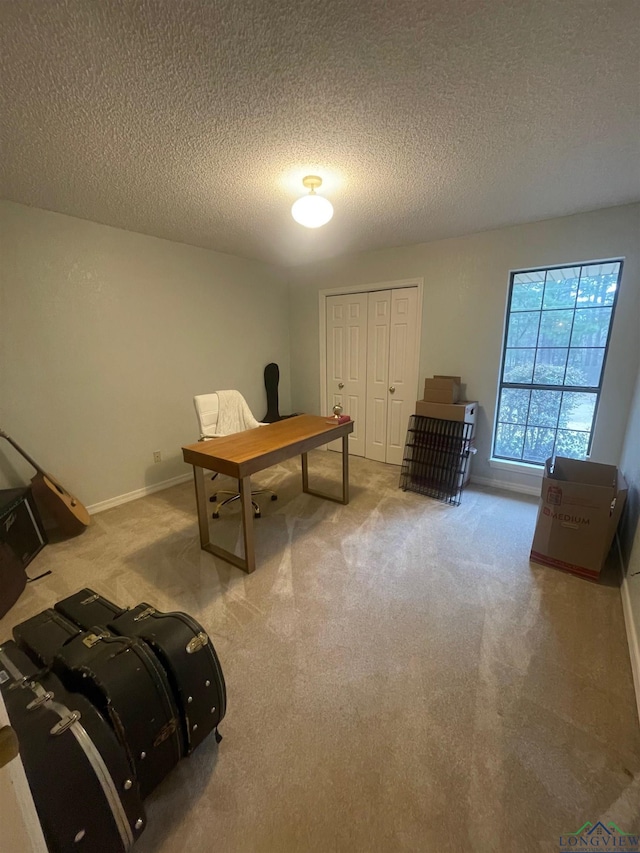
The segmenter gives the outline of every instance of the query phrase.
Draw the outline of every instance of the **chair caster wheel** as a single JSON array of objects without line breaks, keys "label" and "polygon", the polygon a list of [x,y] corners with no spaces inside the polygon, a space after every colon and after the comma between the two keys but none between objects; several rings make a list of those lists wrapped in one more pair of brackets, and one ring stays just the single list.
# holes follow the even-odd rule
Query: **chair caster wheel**
[{"label": "chair caster wheel", "polygon": [[215,512],[211,514],[213,519],[218,519],[219,517],[219,513]]},{"label": "chair caster wheel", "polygon": [[215,495],[210,496],[209,501],[215,503],[217,502],[217,494],[213,494]]},{"label": "chair caster wheel", "polygon": [[271,496],[271,501],[276,501],[278,498],[279,497],[275,494]]}]

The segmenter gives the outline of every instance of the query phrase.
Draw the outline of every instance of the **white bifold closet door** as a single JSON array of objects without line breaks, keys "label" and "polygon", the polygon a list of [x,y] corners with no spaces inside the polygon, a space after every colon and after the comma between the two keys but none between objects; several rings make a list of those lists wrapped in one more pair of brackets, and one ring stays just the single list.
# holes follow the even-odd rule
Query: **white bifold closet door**
[{"label": "white bifold closet door", "polygon": [[365,457],[379,461],[401,465],[408,421],[414,410],[417,386],[416,342],[417,328],[417,288],[404,288],[369,293],[368,316],[367,377],[367,396],[365,438]]},{"label": "white bifold closet door", "polygon": [[[354,429],[349,438],[349,455],[365,456],[366,381],[367,357],[367,325],[368,293],[331,296],[327,298],[327,399],[330,416],[334,405],[341,405],[345,414],[349,414],[354,422]],[[341,451],[342,441],[338,440],[328,444],[329,449]]]},{"label": "white bifold closet door", "polygon": [[[349,440],[349,453],[388,463],[401,465],[408,420],[414,409],[417,386],[416,338],[417,334],[417,287],[327,297],[327,398],[330,410],[338,402],[354,420],[354,431]],[[329,449],[340,450],[340,441],[329,444]]]}]

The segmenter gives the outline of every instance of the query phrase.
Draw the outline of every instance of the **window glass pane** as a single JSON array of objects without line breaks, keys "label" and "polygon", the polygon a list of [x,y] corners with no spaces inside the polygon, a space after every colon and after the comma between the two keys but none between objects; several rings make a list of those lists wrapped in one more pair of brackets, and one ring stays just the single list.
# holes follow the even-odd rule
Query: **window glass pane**
[{"label": "window glass pane", "polygon": [[506,351],[503,378],[503,382],[526,383],[532,382],[531,381],[535,356],[535,349],[507,349]]},{"label": "window glass pane", "polygon": [[522,389],[513,389],[503,388],[501,392],[498,421],[504,423],[515,423],[525,425],[529,406],[529,399],[531,391]]},{"label": "window glass pane", "polygon": [[577,295],[580,269],[580,267],[548,270],[545,286],[543,309],[566,308],[573,308],[575,304]]},{"label": "window glass pane", "polygon": [[542,303],[542,298],[544,287],[545,271],[540,272],[522,273],[514,275],[510,308],[511,312],[517,311],[540,310]]},{"label": "window glass pane", "polygon": [[573,317],[574,313],[572,310],[558,310],[554,311],[546,311],[541,314],[540,331],[537,345],[540,347],[568,347],[570,341]]},{"label": "window glass pane", "polygon": [[512,458],[520,460],[522,457],[522,452],[525,430],[524,426],[498,423],[496,433],[495,452],[497,456]]},{"label": "window glass pane", "polygon": [[546,277],[546,270],[531,271],[516,273],[514,276],[514,284],[528,283],[543,284]]},{"label": "window glass pane", "polygon": [[538,328],[540,317],[540,312],[520,312],[510,316],[509,323],[507,343],[507,347],[527,347],[536,346],[538,335]]},{"label": "window glass pane", "polygon": [[614,301],[617,285],[620,263],[610,263],[589,265],[582,268],[578,297],[578,307],[589,305],[612,305]]},{"label": "window glass pane", "polygon": [[605,350],[592,348],[585,349],[579,348],[572,348],[569,352],[566,383],[568,385],[595,387],[599,385]]},{"label": "window glass pane", "polygon": [[565,456],[571,458],[582,459],[586,457],[588,449],[589,437],[589,433],[567,430],[558,430],[555,451],[556,455]]},{"label": "window glass pane", "polygon": [[494,445],[495,456],[541,464],[554,453],[584,459],[590,442],[599,395],[606,351],[622,268],[622,261],[608,261],[554,269],[514,272],[511,279],[507,327],[503,348],[503,362]]},{"label": "window glass pane", "polygon": [[572,430],[591,432],[597,396],[595,393],[564,392],[559,417],[558,426]]},{"label": "window glass pane", "polygon": [[557,426],[562,394],[560,391],[535,390],[531,392],[531,402],[529,411],[528,424],[531,426],[546,426],[555,428]]},{"label": "window glass pane", "polygon": [[571,347],[602,347],[606,345],[612,309],[608,308],[590,308],[576,311],[571,338]]},{"label": "window glass pane", "polygon": [[525,461],[541,463],[546,461],[553,453],[556,431],[555,429],[536,427],[527,427],[523,455]]},{"label": "window glass pane", "polygon": [[563,384],[568,349],[564,348],[545,348],[537,350],[534,375],[534,382],[540,384]]}]

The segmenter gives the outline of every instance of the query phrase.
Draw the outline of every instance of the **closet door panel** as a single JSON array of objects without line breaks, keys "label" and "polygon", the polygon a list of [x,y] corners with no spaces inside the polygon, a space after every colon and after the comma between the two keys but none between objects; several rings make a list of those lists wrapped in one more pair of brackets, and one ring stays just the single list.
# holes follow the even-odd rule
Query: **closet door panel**
[{"label": "closet door panel", "polygon": [[[367,321],[368,293],[331,296],[326,299],[327,313],[327,398],[330,410],[325,414],[330,415],[335,404],[340,404],[345,414],[349,414],[354,422],[354,431],[349,437],[349,454],[365,456],[366,413]],[[328,444],[329,449],[340,451],[342,446],[341,439]]]},{"label": "closet door panel", "polygon": [[368,294],[368,340],[367,363],[366,426],[365,456],[368,458],[384,462],[386,458],[388,408],[389,340],[391,313],[391,291],[377,291]]},{"label": "closet door panel", "polygon": [[389,403],[387,411],[387,436],[385,452],[386,462],[401,465],[407,426],[409,417],[414,411],[417,389],[417,361],[416,354],[417,332],[417,288],[404,288],[391,291],[389,366],[388,372],[389,386]]}]

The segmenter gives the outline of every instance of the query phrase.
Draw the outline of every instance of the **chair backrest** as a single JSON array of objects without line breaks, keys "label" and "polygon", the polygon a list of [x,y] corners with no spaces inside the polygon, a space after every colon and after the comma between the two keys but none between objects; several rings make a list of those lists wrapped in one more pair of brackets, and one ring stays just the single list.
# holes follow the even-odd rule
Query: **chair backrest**
[{"label": "chair backrest", "polygon": [[215,435],[218,420],[219,410],[219,401],[218,394],[216,392],[207,394],[194,396],[194,403],[199,423],[200,436],[211,437]]}]

